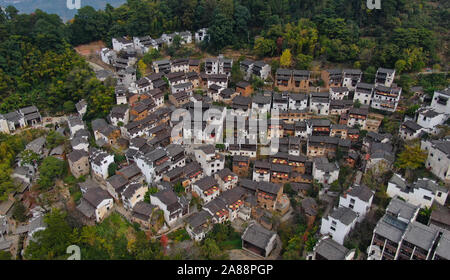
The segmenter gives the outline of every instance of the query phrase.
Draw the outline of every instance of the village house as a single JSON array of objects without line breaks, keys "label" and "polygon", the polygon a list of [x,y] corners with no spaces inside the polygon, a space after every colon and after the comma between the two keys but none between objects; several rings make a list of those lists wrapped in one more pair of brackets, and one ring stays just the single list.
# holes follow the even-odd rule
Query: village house
[{"label": "village house", "polygon": [[346,207],[352,209],[356,213],[358,218],[358,222],[362,222],[366,215],[370,210],[375,191],[370,190],[366,185],[357,185],[344,192],[344,194],[340,196],[339,201],[339,207]]},{"label": "village house", "polygon": [[83,121],[82,120],[81,116],[75,115],[71,115],[69,116],[68,117],[68,124],[70,132],[71,138],[73,138],[73,137],[77,131],[84,129],[85,129],[85,126]]},{"label": "village house", "polygon": [[106,180],[108,177],[108,168],[110,164],[114,162],[114,157],[113,155],[101,150],[95,148],[91,148],[89,152],[89,160],[91,164],[91,168],[94,176],[95,176],[101,180]]},{"label": "village house", "polygon": [[114,51],[119,52],[122,50],[127,48],[128,47],[132,47],[134,42],[124,37],[119,37],[117,38],[112,38],[112,42],[113,48]]},{"label": "village house", "polygon": [[377,71],[375,77],[375,82],[374,80],[375,86],[380,85],[384,86],[385,87],[391,87],[393,82],[395,78],[395,70],[393,69],[388,69],[380,67]]},{"label": "village house", "polygon": [[431,108],[422,108],[417,111],[415,119],[416,123],[420,126],[427,132],[433,134],[437,133],[439,130],[438,126],[444,124],[447,119],[449,118],[449,114],[445,113],[439,113],[435,111]]},{"label": "village house", "polygon": [[[401,245],[407,228],[409,224],[416,220],[419,210],[419,208],[409,203],[403,201],[397,198],[393,198],[390,202],[386,209],[386,213],[384,215],[378,222],[373,231],[372,239],[369,247],[367,250],[368,260],[391,260],[398,259]],[[404,251],[410,253],[413,247]],[[416,237],[421,238],[421,233]]]},{"label": "village house", "polygon": [[182,197],[178,197],[171,189],[166,189],[150,195],[150,200],[151,204],[156,206],[164,212],[164,218],[169,227],[173,226],[181,217],[189,213],[189,204],[184,202]]},{"label": "village house", "polygon": [[313,161],[313,169],[312,174],[314,179],[316,179],[319,183],[326,184],[330,184],[337,180],[339,175],[339,167],[337,163],[330,163],[326,157],[316,157]]},{"label": "village house", "polygon": [[381,85],[376,85],[375,88],[374,93],[372,98],[371,107],[375,109],[386,111],[394,112],[397,108],[400,99],[402,88],[396,87],[388,87]]},{"label": "village house", "polygon": [[148,230],[153,229],[158,230],[155,227],[157,223],[157,221],[155,221],[155,216],[157,216],[153,214],[159,209],[157,207],[149,203],[142,201],[138,201],[134,206],[131,213],[131,221],[134,222],[138,223],[143,229]]},{"label": "village house", "polygon": [[[305,216],[307,224],[308,227],[312,227],[318,213],[318,205],[314,198],[309,197],[305,197],[301,202],[301,213]],[[296,184],[298,183],[293,183]]]},{"label": "village house", "polygon": [[106,189],[111,196],[117,201],[119,201],[121,197],[121,195],[123,191],[128,184],[129,183],[127,179],[122,176],[118,174],[115,174],[107,179],[106,182]]},{"label": "village house", "polygon": [[256,223],[251,223],[245,230],[241,238],[242,240],[242,246],[243,250],[255,255],[265,258],[267,258],[275,247],[276,245],[277,234],[264,228]]},{"label": "village house", "polygon": [[425,132],[424,128],[415,122],[411,121],[412,120],[407,120],[400,125],[399,130],[399,135],[403,140],[408,141],[406,140],[411,140],[419,138]]},{"label": "village house", "polygon": [[329,115],[330,105],[329,92],[318,92],[314,93],[311,93],[310,103],[310,107],[309,109],[312,113],[320,115]]},{"label": "village house", "polygon": [[360,82],[356,86],[353,99],[354,102],[359,101],[361,104],[366,105],[370,105],[372,97],[374,90],[374,85]]},{"label": "village house", "polygon": [[246,81],[241,81],[236,84],[236,92],[237,92],[242,96],[246,96],[246,97],[250,96],[253,91],[253,89],[250,83]]},{"label": "village house", "polygon": [[208,31],[208,28],[202,28],[198,30],[194,33],[195,41],[197,44],[204,41],[205,40],[209,41],[209,35],[207,31]]},{"label": "village house", "polygon": [[170,72],[171,70],[171,64],[169,60],[157,60],[159,61],[154,61],[152,65],[154,73],[164,73],[166,74]]},{"label": "village house", "polygon": [[269,76],[271,72],[271,66],[263,61],[255,61],[244,59],[246,60],[241,61],[240,66],[241,72],[242,70],[245,74],[245,80],[249,80],[251,76],[255,76],[263,80],[266,80]]},{"label": "village house", "polygon": [[145,193],[147,192],[148,188],[149,187],[145,186],[141,183],[131,183],[123,190],[121,195],[124,207],[129,210],[133,209],[136,204],[137,203],[144,200]]},{"label": "village house", "polygon": [[366,123],[367,115],[368,117],[369,112],[368,108],[351,108],[348,113],[347,126],[352,127],[356,126],[354,125],[359,125],[359,127],[365,127]]},{"label": "village house", "polygon": [[357,84],[361,81],[363,72],[359,69],[343,69],[342,73],[343,77],[342,83],[342,87],[345,87],[349,89],[350,90],[354,90]]},{"label": "village house", "polygon": [[212,217],[212,216],[209,212],[205,210],[201,210],[200,212],[197,212],[193,214],[186,219],[186,227],[185,227],[187,232],[191,238],[192,239],[199,242],[200,241],[205,238],[206,235],[212,227],[211,223]]},{"label": "village house", "polygon": [[265,161],[256,160],[254,163],[253,170],[253,177],[252,177],[254,181],[259,182],[263,181],[268,182],[270,181],[270,175],[271,165],[269,162]]},{"label": "village house", "polygon": [[238,155],[233,156],[232,172],[236,174],[239,178],[244,177],[248,177],[249,175],[249,169],[250,164],[249,157],[242,156]]},{"label": "village house", "polygon": [[343,100],[347,98],[349,93],[349,89],[345,86],[343,87],[330,87],[329,92],[331,101],[332,100]]},{"label": "village house", "polygon": [[219,185],[214,177],[207,175],[209,176],[203,178],[192,184],[192,191],[196,193],[202,200],[205,204],[211,201],[217,197],[220,193],[220,190]]},{"label": "village house", "polygon": [[324,82],[325,88],[328,89],[331,87],[342,87],[343,77],[342,70],[338,69],[330,69],[326,70],[322,70],[321,73],[321,78]]},{"label": "village house", "polygon": [[214,174],[214,177],[218,183],[219,186],[222,192],[229,190],[233,188],[237,185],[238,180],[238,176],[231,171],[231,170],[227,168],[223,168],[225,169],[220,170]]},{"label": "village house", "polygon": [[328,235],[335,241],[341,245],[343,245],[345,238],[354,227],[357,221],[357,213],[351,209],[346,207],[339,207],[332,210],[330,214],[322,218],[322,221],[320,231],[321,235]]},{"label": "village house", "polygon": [[446,187],[440,185],[431,179],[425,178],[420,179],[416,182],[412,184],[407,183],[406,180],[399,175],[395,173],[388,182],[388,186],[386,192],[389,197],[399,196],[407,202],[422,208],[426,207],[430,208],[435,201],[444,206],[448,195],[448,191]]},{"label": "village house", "polygon": [[111,110],[109,115],[108,116],[109,121],[110,121],[113,126],[122,126],[128,124],[129,120],[129,110],[128,106],[124,105],[117,105],[119,106],[114,106]]},{"label": "village house", "polygon": [[83,195],[80,204],[76,207],[82,214],[90,220],[95,220],[97,223],[103,220],[113,206],[113,200],[108,193],[108,192],[99,187],[95,187],[97,188],[92,188],[87,190]]},{"label": "village house", "polygon": [[218,171],[224,169],[225,159],[221,154],[218,153],[217,154],[213,145],[205,145],[200,147],[194,151],[196,160],[197,160],[202,167],[206,175],[209,176]]},{"label": "village house", "polygon": [[328,236],[324,236],[317,242],[313,249],[312,257],[311,255],[310,260],[353,260],[355,256],[356,250],[354,249],[351,250],[338,243]]},{"label": "village house", "polygon": [[441,90],[437,91],[434,92],[430,107],[436,112],[438,113],[445,114],[450,114],[450,102],[448,101],[450,96],[450,88],[446,88],[445,90]]},{"label": "village house", "polygon": [[429,169],[432,173],[445,182],[450,182],[450,141],[446,140],[428,140],[426,141],[421,141],[421,149],[427,151],[427,159],[425,165],[426,168]]},{"label": "village house", "polygon": [[185,73],[189,71],[189,59],[185,58],[178,58],[180,59],[175,59],[171,61],[171,72],[183,72]]},{"label": "village house", "polygon": [[90,169],[89,160],[89,155],[86,151],[82,150],[74,150],[68,155],[67,160],[68,158],[69,167],[71,172],[74,177],[79,178],[80,176],[89,174]]}]

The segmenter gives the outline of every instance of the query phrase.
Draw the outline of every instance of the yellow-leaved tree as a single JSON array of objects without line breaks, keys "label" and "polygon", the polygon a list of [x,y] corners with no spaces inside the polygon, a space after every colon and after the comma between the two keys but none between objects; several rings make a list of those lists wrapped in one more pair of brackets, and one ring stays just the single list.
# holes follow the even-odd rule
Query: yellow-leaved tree
[{"label": "yellow-leaved tree", "polygon": [[292,62],[292,55],[290,49],[285,49],[287,50],[284,50],[280,58],[280,65],[283,67],[287,67],[291,66]]}]

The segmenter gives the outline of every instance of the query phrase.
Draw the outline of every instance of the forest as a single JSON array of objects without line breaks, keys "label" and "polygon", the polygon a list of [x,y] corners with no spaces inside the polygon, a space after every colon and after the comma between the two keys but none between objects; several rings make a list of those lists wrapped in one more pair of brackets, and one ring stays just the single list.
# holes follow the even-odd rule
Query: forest
[{"label": "forest", "polygon": [[210,41],[201,46],[206,51],[216,54],[225,48],[244,51],[260,58],[280,56],[284,53],[289,53],[291,59],[283,65],[306,69],[310,68],[312,60],[319,62],[323,67],[337,65],[360,68],[365,71],[371,72],[378,67],[394,68],[400,73],[410,73],[420,71],[426,66],[439,70],[447,65],[449,55],[448,44],[450,21],[450,2],[442,0],[382,0],[382,10],[370,10],[366,8],[366,1],[342,0],[164,0],[129,0],[117,9],[108,4],[103,11],[87,6],[80,9],[74,18],[65,23],[56,15],[37,10],[31,14],[20,14],[12,5],[0,12],[0,97],[0,113],[5,113],[33,103],[46,113],[55,114],[63,112],[68,113],[75,110],[74,104],[83,97],[90,101],[88,119],[106,115],[114,102],[113,89],[99,82],[83,58],[74,53],[74,46],[102,39],[109,46],[112,37],[149,35],[156,38],[165,33],[187,30],[194,31],[203,27],[209,27]]}]

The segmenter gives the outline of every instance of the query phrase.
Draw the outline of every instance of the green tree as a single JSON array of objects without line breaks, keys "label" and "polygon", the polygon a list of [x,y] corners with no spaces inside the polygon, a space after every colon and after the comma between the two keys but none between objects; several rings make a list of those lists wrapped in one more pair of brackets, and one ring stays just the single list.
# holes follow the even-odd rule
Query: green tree
[{"label": "green tree", "polygon": [[65,162],[57,158],[50,156],[46,158],[45,158],[42,163],[40,167],[39,166],[40,177],[38,180],[38,185],[43,189],[48,189],[53,186],[54,180],[58,178],[62,178],[62,177],[66,170],[65,166]]},{"label": "green tree", "polygon": [[52,149],[60,145],[64,144],[66,138],[64,136],[53,130],[51,130],[48,134],[46,138],[47,147],[48,149]]},{"label": "green tree", "polygon": [[427,153],[423,150],[421,150],[420,145],[415,144],[411,145],[405,145],[403,151],[399,154],[397,159],[394,165],[399,168],[404,169],[406,173],[405,174],[408,179],[412,179],[412,171],[416,170],[424,166],[424,164],[427,158]]},{"label": "green tree", "polygon": [[262,37],[259,37],[255,39],[254,50],[256,54],[260,57],[271,56],[273,56],[276,50],[276,45],[274,41],[270,39],[266,39]]},{"label": "green tree", "polygon": [[44,221],[46,225],[46,229],[34,233],[33,240],[31,240],[25,251],[24,257],[27,259],[38,260],[65,259],[68,257],[66,250],[69,245],[76,244],[78,239],[78,235],[77,231],[72,229],[67,220],[67,214],[54,208],[50,213],[45,216]]},{"label": "green tree", "polygon": [[116,174],[116,172],[118,168],[118,164],[114,162],[112,163],[108,166],[108,177],[110,177]]},{"label": "green tree", "polygon": [[27,218],[26,213],[26,209],[22,202],[16,202],[14,205],[13,211],[12,215],[14,219],[20,222],[25,222]]},{"label": "green tree", "polygon": [[22,164],[28,164],[33,165],[39,162],[40,160],[40,155],[31,150],[25,149],[20,155],[21,160]]}]

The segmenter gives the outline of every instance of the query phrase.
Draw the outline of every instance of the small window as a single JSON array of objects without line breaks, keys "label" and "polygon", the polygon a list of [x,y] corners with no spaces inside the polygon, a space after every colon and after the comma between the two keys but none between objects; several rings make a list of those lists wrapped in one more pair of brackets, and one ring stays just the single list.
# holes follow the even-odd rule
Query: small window
[{"label": "small window", "polygon": [[431,197],[425,195],[422,197],[426,200],[427,200],[431,201]]},{"label": "small window", "polygon": [[329,228],[333,231],[337,230],[333,227],[331,227]]}]

